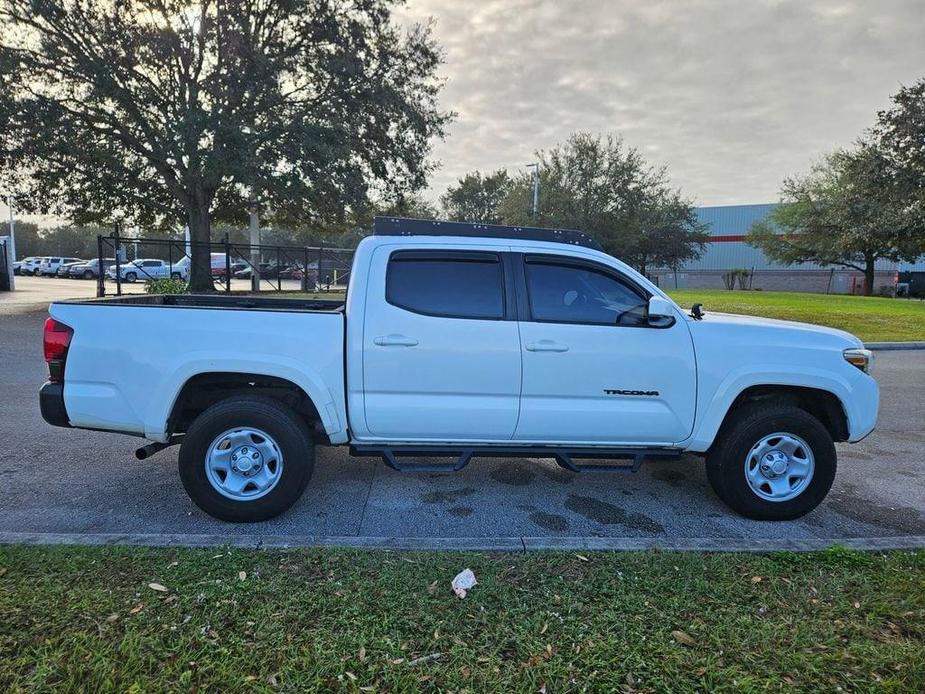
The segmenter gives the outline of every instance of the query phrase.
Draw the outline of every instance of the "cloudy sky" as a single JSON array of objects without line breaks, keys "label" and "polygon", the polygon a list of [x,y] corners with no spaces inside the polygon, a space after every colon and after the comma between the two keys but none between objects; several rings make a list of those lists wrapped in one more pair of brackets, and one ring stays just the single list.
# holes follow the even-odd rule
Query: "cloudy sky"
[{"label": "cloudy sky", "polygon": [[408,0],[403,19],[435,18],[435,35],[446,50],[444,106],[460,113],[447,138],[434,149],[443,167],[433,178],[430,197],[436,197],[459,176],[472,169],[519,168],[539,149],[552,147],[576,130],[620,134],[654,163],[667,164],[674,184],[704,205],[775,201],[781,177],[803,170],[823,152],[849,143],[868,127],[899,86],[925,76],[925,1],[921,0],[736,0]]},{"label": "cloudy sky", "polygon": [[[781,178],[804,170],[825,151],[849,143],[868,127],[899,86],[925,76],[925,0],[419,0],[410,0],[398,15],[403,22],[435,20],[435,35],[446,50],[444,107],[459,112],[446,140],[436,145],[434,154],[442,163],[426,195],[434,200],[464,172],[505,167],[514,172],[533,159],[534,150],[552,147],[576,130],[620,134],[654,163],[667,165],[674,184],[702,205],[775,201]],[[0,214],[5,221],[7,209],[0,203]]]}]

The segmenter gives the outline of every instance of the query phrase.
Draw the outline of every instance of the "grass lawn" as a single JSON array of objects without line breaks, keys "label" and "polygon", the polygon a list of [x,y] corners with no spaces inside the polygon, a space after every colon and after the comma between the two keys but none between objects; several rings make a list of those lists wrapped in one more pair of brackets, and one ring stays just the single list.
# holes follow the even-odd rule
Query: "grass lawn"
[{"label": "grass lawn", "polygon": [[925,302],[918,300],[786,292],[687,289],[666,291],[680,304],[686,308],[697,302],[703,303],[705,312],[713,311],[751,315],[813,323],[842,329],[850,332],[867,341],[900,341],[925,340]]},{"label": "grass lawn", "polygon": [[[550,692],[569,690],[623,691],[768,690],[922,691],[925,686],[925,552],[860,553],[836,550],[813,554],[745,555],[646,553],[532,554],[526,555],[308,550],[272,551],[14,546],[0,548],[0,688],[4,691],[306,691],[320,688],[371,691],[444,690]],[[480,582],[464,601],[450,594],[449,581],[463,567],[472,567]]]}]

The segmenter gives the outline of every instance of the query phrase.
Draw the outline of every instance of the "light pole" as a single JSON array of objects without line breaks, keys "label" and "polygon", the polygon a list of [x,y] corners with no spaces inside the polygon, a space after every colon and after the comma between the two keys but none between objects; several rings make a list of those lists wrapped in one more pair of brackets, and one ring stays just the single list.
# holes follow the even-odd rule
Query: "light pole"
[{"label": "light pole", "polygon": [[525,165],[527,167],[533,169],[533,202],[532,213],[535,222],[538,216],[539,200],[539,189],[540,185],[539,176],[539,163],[530,163]]},{"label": "light pole", "polygon": [[[12,198],[8,196],[7,201],[9,213],[9,231],[10,243],[9,247],[10,251],[9,255],[11,263],[15,263],[16,259],[15,232],[15,221]],[[9,274],[10,280],[10,289],[15,291],[15,278],[11,265]]]},{"label": "light pole", "polygon": [[250,272],[251,284],[251,290],[258,293],[260,289],[260,276],[259,272],[260,254],[259,244],[260,242],[260,234],[258,212],[258,204],[257,200],[252,198],[249,202],[249,233],[251,273]]}]

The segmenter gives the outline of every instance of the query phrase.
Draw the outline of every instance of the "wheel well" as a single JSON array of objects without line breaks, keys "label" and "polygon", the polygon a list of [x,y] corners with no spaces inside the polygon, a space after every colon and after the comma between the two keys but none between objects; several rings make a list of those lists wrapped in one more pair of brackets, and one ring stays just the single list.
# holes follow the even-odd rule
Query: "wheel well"
[{"label": "wheel well", "polygon": [[184,385],[176,399],[167,423],[168,434],[184,433],[197,416],[214,404],[231,396],[244,395],[256,395],[273,398],[285,404],[303,417],[310,427],[314,427],[320,420],[316,407],[305,391],[293,382],[278,377],[256,374],[228,372],[217,372],[197,375],[189,379]]},{"label": "wheel well", "polygon": [[743,404],[759,401],[787,404],[800,408],[820,420],[830,433],[834,441],[846,441],[849,436],[848,422],[844,409],[838,397],[828,391],[808,387],[775,385],[759,385],[747,388],[738,396],[730,407],[723,422],[724,427],[734,411]]}]

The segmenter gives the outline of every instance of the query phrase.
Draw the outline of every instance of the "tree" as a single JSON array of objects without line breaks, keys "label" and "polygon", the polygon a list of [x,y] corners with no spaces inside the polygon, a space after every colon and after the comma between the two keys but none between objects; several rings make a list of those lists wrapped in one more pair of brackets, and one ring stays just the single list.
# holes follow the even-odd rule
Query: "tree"
[{"label": "tree", "polygon": [[902,205],[889,160],[875,144],[865,141],[852,150],[839,150],[829,155],[806,175],[786,179],[781,189],[782,201],[770,214],[767,220],[755,224],[749,232],[748,242],[762,250],[772,259],[788,265],[803,262],[813,262],[821,265],[851,268],[864,273],[866,295],[873,293],[875,264],[878,259],[897,261],[916,257],[915,243],[903,220]]},{"label": "tree", "polygon": [[903,87],[893,98],[893,108],[878,113],[878,120],[873,132],[880,149],[893,167],[894,181],[904,206],[903,217],[908,233],[918,241],[919,253],[925,253],[925,77],[908,87]]},{"label": "tree", "polygon": [[499,207],[511,188],[511,180],[504,168],[485,175],[478,171],[468,173],[454,186],[450,186],[440,200],[442,209],[447,219],[454,221],[463,221],[476,223],[495,224],[502,223]]},{"label": "tree", "polygon": [[499,207],[504,223],[578,229],[592,234],[606,251],[637,267],[643,273],[655,266],[677,268],[683,261],[699,257],[709,237],[704,227],[697,222],[692,202],[670,187],[666,169],[649,166],[635,148],[627,147],[620,138],[594,136],[587,133],[578,133],[547,153],[539,152],[541,192],[538,217],[532,215],[533,184],[532,175],[526,173],[513,181],[510,191]]},{"label": "tree", "polygon": [[[387,200],[422,187],[432,166],[427,160],[431,138],[442,135],[451,114],[440,111],[436,102],[442,83],[435,75],[443,56],[424,24],[401,31],[391,18],[392,0],[200,0],[133,0],[97,2],[86,0],[0,0],[0,123],[0,167],[26,172],[12,180],[18,208],[66,215],[78,223],[111,221],[116,217],[141,228],[189,226],[193,242],[209,242],[212,221],[242,215],[252,199],[277,216],[303,220],[340,219],[351,206],[364,206],[371,192]],[[193,245],[191,287],[198,291],[212,289],[206,246]]]}]

